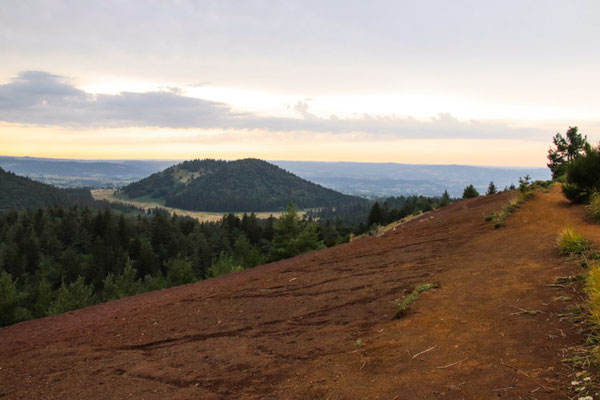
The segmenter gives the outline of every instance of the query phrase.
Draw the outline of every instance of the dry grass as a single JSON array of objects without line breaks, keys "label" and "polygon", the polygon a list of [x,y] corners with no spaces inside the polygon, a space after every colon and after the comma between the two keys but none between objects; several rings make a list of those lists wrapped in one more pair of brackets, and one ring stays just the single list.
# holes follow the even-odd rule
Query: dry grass
[{"label": "dry grass", "polygon": [[[125,199],[115,196],[115,189],[94,189],[90,191],[95,200],[105,200],[111,202],[115,202],[134,206],[145,210],[157,208],[163,209],[181,216],[188,216],[196,219],[202,222],[220,221],[225,213],[193,211],[185,210],[165,206],[158,201],[147,200],[143,201],[138,201],[130,199]],[[259,218],[267,218],[272,215],[277,218],[282,215],[283,212],[259,212],[254,214]],[[235,213],[236,215],[241,217],[244,213]]]},{"label": "dry grass", "polygon": [[600,194],[598,193],[594,193],[590,198],[590,203],[587,207],[588,211],[593,219],[597,222],[600,222]]},{"label": "dry grass", "polygon": [[591,317],[592,321],[596,326],[600,326],[600,264],[596,262],[592,264],[589,270],[586,281],[586,292],[589,298],[589,310]]},{"label": "dry grass", "polygon": [[486,220],[492,220],[494,228],[498,228],[506,226],[506,219],[517,210],[521,207],[521,205],[531,198],[535,195],[535,191],[525,191],[527,192],[520,193],[517,197],[513,199],[499,212],[486,217]]},{"label": "dry grass", "polygon": [[585,251],[590,249],[590,242],[586,239],[581,234],[577,232],[571,227],[565,227],[557,239],[557,243],[561,253],[567,255],[583,254]]}]

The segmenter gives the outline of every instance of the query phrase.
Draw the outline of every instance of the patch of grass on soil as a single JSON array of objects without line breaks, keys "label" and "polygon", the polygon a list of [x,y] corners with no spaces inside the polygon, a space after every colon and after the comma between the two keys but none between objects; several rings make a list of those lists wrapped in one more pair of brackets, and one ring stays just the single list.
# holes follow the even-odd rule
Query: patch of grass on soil
[{"label": "patch of grass on soil", "polygon": [[535,192],[533,191],[528,191],[523,193],[520,193],[518,197],[514,199],[499,212],[495,213],[490,216],[486,217],[486,220],[494,222],[493,223],[494,228],[498,228],[506,226],[506,219],[522,206],[521,205],[534,196]]},{"label": "patch of grass on soil", "polygon": [[588,211],[590,215],[596,222],[600,222],[600,195],[599,193],[595,193],[591,196],[590,201],[590,203],[587,207]]},{"label": "patch of grass on soil", "polygon": [[437,283],[427,283],[417,287],[410,293],[403,298],[402,301],[397,304],[395,317],[396,319],[401,318],[406,315],[406,314],[409,309],[411,304],[418,299],[420,293],[432,289],[439,288],[441,284]]},{"label": "patch of grass on soil", "polygon": [[552,181],[541,181],[529,182],[529,178],[527,175],[524,179],[520,178],[519,195],[515,198],[499,212],[486,216],[485,220],[493,223],[494,228],[500,228],[506,226],[506,221],[508,217],[520,208],[522,204],[534,197],[537,191],[541,191],[547,193],[552,185]]},{"label": "patch of grass on soil", "polygon": [[[570,306],[568,314],[573,324],[584,324],[588,337],[586,346],[579,346],[579,353],[570,359],[564,360],[583,370],[577,373],[577,377],[582,377],[582,379],[573,381],[572,384],[580,395],[592,393],[596,388],[592,386],[592,379],[586,374],[591,364],[597,368],[600,364],[600,262],[596,252],[589,252],[592,243],[571,227],[566,227],[559,236],[558,243],[561,254],[568,256],[578,256],[578,264],[587,269],[587,273],[557,279],[556,282],[560,284],[574,284],[582,282],[585,284],[585,292],[588,298],[584,305],[579,304]],[[554,299],[556,302],[567,296],[562,296]]]},{"label": "patch of grass on soil", "polygon": [[566,227],[560,234],[557,241],[561,254],[568,255],[583,254],[585,251],[590,249],[590,242],[579,233],[575,231],[572,227]]},{"label": "patch of grass on soil", "polygon": [[589,310],[592,321],[598,326],[600,326],[600,263],[595,262],[589,269],[586,281],[586,292],[588,296],[589,300]]}]

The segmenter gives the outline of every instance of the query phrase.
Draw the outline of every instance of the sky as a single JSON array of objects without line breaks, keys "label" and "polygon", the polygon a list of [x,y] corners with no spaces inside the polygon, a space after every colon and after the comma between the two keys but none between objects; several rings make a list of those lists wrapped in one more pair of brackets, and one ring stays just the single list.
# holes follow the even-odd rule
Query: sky
[{"label": "sky", "polygon": [[61,0],[2,0],[0,4],[0,155],[98,159],[147,159],[236,158],[254,157],[273,160],[353,161],[514,166],[544,166],[553,135],[575,125],[594,143],[600,142],[600,54],[598,50],[600,2],[571,0],[469,1],[350,1],[255,1]]}]

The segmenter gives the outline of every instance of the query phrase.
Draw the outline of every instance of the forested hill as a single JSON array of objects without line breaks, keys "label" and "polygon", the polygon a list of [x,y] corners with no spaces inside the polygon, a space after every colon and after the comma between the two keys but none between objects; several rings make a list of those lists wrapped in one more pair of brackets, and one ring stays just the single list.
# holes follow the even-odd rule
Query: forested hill
[{"label": "forested hill", "polygon": [[305,180],[274,165],[258,159],[246,159],[231,161],[206,159],[200,160],[186,161],[124,187],[121,192],[131,198],[150,197],[156,199],[164,200],[166,206],[190,210],[222,212],[234,211],[247,212],[284,210],[290,202],[301,208],[310,208],[330,206],[365,201],[360,198],[346,195]]},{"label": "forested hill", "polygon": [[0,167],[0,210],[14,209],[28,207],[36,207],[52,205],[60,205],[65,206],[77,203],[82,204],[90,204],[94,202],[89,190],[83,189],[61,189],[26,178],[4,170]]}]

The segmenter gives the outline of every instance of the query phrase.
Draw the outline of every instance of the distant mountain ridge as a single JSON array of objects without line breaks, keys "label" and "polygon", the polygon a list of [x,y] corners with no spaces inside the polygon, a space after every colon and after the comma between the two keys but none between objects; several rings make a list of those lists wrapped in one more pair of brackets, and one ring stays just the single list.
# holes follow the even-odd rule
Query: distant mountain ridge
[{"label": "distant mountain ridge", "polygon": [[209,159],[187,161],[168,168],[139,181],[126,186],[119,192],[131,198],[140,198],[147,197],[164,200],[166,206],[189,210],[220,212],[255,212],[284,210],[290,202],[301,208],[312,208],[338,205],[344,203],[365,201],[363,199],[343,194],[308,181],[263,160],[249,158],[235,161],[229,161]]},{"label": "distant mountain ridge", "polygon": [[438,196],[447,190],[451,196],[461,197],[465,187],[472,184],[483,194],[486,190],[491,180],[501,189],[512,184],[518,184],[518,178],[528,175],[534,180],[546,180],[552,178],[548,168],[532,167],[496,167],[461,165],[445,165],[423,164],[340,162],[302,161],[270,161],[274,164],[304,178],[329,188],[348,194],[371,197],[381,197],[405,195],[415,195]]},{"label": "distant mountain ridge", "polygon": [[11,171],[19,175],[26,176],[38,181],[60,187],[120,187],[148,176],[178,162],[165,160],[87,160],[0,156],[0,167],[7,171]]},{"label": "distant mountain ridge", "polygon": [[[483,166],[381,163],[304,161],[268,161],[302,178],[342,193],[373,198],[406,195],[416,195],[439,196],[445,189],[453,196],[461,196],[465,186],[472,184],[480,191],[485,191],[490,181],[494,181],[497,187],[504,188],[512,183],[517,184],[520,176],[530,175],[533,180],[551,178],[548,168],[532,167],[487,167]],[[121,187],[147,177],[182,161],[166,160],[87,160],[0,156],[0,167],[8,171],[60,187]]]},{"label": "distant mountain ridge", "polygon": [[15,209],[29,207],[37,207],[55,205],[65,206],[75,204],[89,204],[93,203],[93,199],[89,191],[84,189],[61,189],[26,178],[4,170],[0,167],[0,210]]}]

